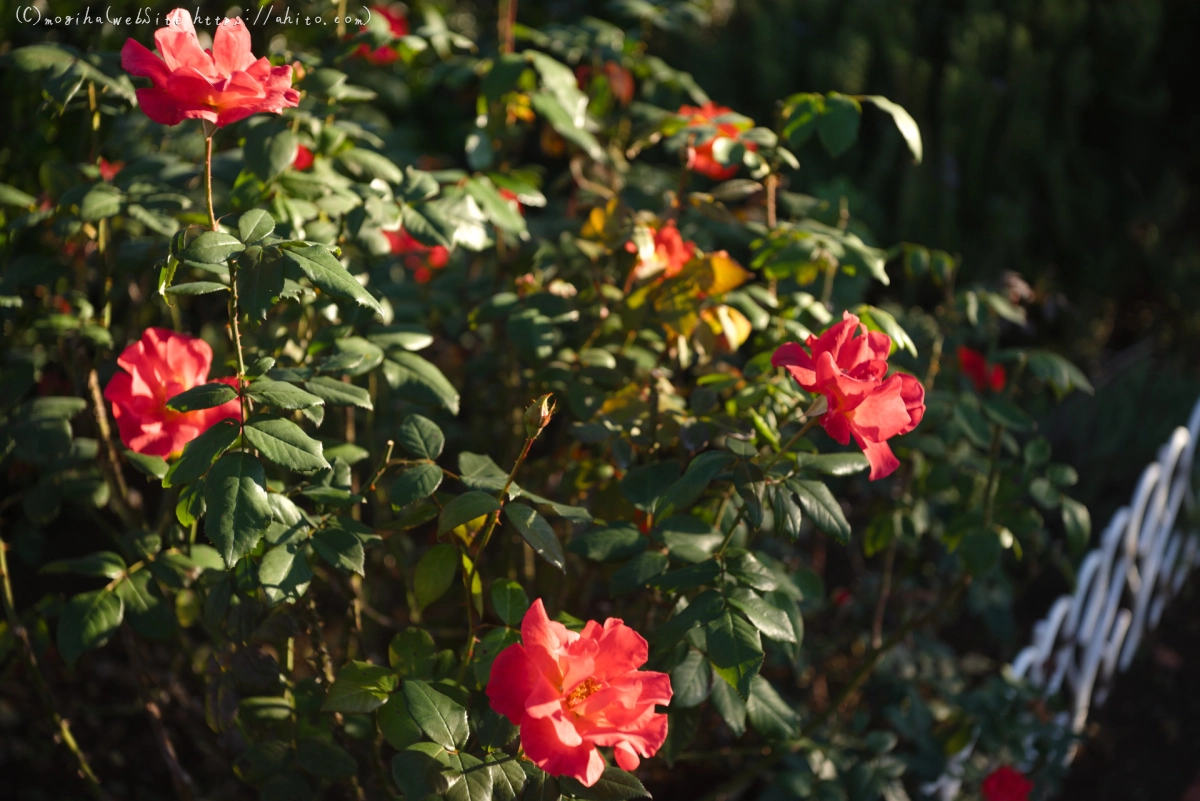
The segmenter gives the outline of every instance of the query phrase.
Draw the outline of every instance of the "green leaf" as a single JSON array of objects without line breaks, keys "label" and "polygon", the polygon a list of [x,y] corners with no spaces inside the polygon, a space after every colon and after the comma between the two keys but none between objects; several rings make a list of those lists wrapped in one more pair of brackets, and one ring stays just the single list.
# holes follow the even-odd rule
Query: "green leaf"
[{"label": "green leaf", "polygon": [[297,742],[295,760],[296,766],[315,777],[335,781],[349,779],[357,774],[358,767],[353,757],[345,750],[333,743],[326,740],[305,737]]},{"label": "green leaf", "polygon": [[282,467],[301,473],[309,473],[328,468],[329,464],[323,456],[321,443],[307,435],[298,425],[287,419],[259,413],[251,416],[244,425],[244,435],[247,441],[270,461]]},{"label": "green leaf", "polygon": [[163,486],[167,488],[195,482],[208,472],[214,460],[236,442],[240,434],[240,427],[237,421],[229,419],[218,422],[187,444],[180,458],[169,467],[163,480]]},{"label": "green leaf", "polygon": [[173,285],[164,289],[162,294],[173,296],[196,296],[229,290],[228,286],[219,282],[199,281]]},{"label": "green leaf", "polygon": [[435,464],[420,464],[409,468],[399,475],[391,485],[389,494],[392,505],[398,509],[428,497],[434,493],[440,485],[443,479],[443,470]]},{"label": "green leaf", "polygon": [[424,735],[409,712],[404,693],[393,693],[377,712],[377,721],[379,729],[388,743],[397,750],[402,750],[422,740]]},{"label": "green leaf", "polygon": [[137,633],[145,637],[161,642],[169,642],[175,633],[178,625],[175,611],[168,604],[158,584],[150,570],[141,570],[133,573],[115,585],[113,589],[123,602],[126,616]]},{"label": "green leaf", "polygon": [[522,801],[560,801],[562,797],[557,777],[548,774],[528,762],[522,762],[521,765],[527,776],[527,782]]},{"label": "green leaf", "polygon": [[579,126],[557,98],[547,92],[535,92],[529,98],[535,112],[547,122],[566,140],[580,147],[594,160],[603,161],[606,154],[593,134]]},{"label": "green leaf", "polygon": [[720,575],[720,567],[715,560],[708,559],[679,569],[671,570],[660,576],[649,581],[649,585],[669,593],[675,593],[714,583]]},{"label": "green leaf", "polygon": [[746,702],[746,710],[751,726],[769,740],[784,740],[796,737],[799,720],[796,713],[776,691],[768,681],[759,674],[752,678],[750,694]]},{"label": "green leaf", "polygon": [[752,462],[739,461],[734,472],[734,481],[735,487],[745,506],[747,521],[752,531],[757,531],[762,525],[764,517],[763,502],[765,487],[765,477],[760,467]]},{"label": "green leaf", "polygon": [[470,178],[465,182],[466,193],[474,197],[489,220],[500,229],[519,236],[526,231],[525,219],[517,209],[504,198],[489,180],[482,178]]},{"label": "green leaf", "polygon": [[984,415],[993,422],[1012,431],[1021,432],[1032,430],[1036,425],[1034,419],[1027,413],[1015,404],[1001,398],[988,398],[981,401],[981,407]]},{"label": "green leaf", "polygon": [[687,655],[681,663],[671,670],[670,675],[672,690],[671,708],[688,708],[697,706],[709,697],[712,687],[712,669],[706,656],[693,649],[689,649]]},{"label": "green leaf", "polygon": [[915,343],[893,315],[883,310],[873,306],[863,304],[856,307],[855,312],[869,329],[880,331],[889,337],[892,342],[892,352],[899,350],[907,351],[914,357],[918,356]]},{"label": "green leaf", "polygon": [[798,468],[810,468],[824,474],[836,476],[845,476],[854,474],[868,469],[870,464],[861,452],[856,453],[811,454],[800,452],[796,456]]},{"label": "green leaf", "polygon": [[313,577],[302,547],[301,543],[289,543],[278,545],[266,551],[259,564],[258,577],[269,605],[273,607],[283,602],[295,602],[305,593]]},{"label": "green leaf", "polygon": [[602,562],[625,561],[645,550],[648,540],[633,524],[617,524],[612,526],[598,529],[573,537],[567,545],[566,550],[594,561]]},{"label": "green leaf", "polygon": [[752,678],[758,674],[764,657],[758,630],[744,619],[727,610],[706,626],[708,654],[718,675],[736,689],[743,698],[749,697]]},{"label": "green leaf", "polygon": [[319,397],[303,390],[288,382],[274,380],[269,378],[258,378],[249,383],[246,391],[248,396],[257,403],[266,405],[283,410],[297,410],[323,405],[324,401]]},{"label": "green leaf", "polygon": [[1056,396],[1060,399],[1073,389],[1077,389],[1088,394],[1094,394],[1095,390],[1083,372],[1075,365],[1060,355],[1044,350],[1032,350],[1027,353],[1028,365],[1031,374],[1049,383],[1055,391]]},{"label": "green leaf", "polygon": [[804,144],[816,130],[818,121],[824,109],[825,96],[813,93],[800,93],[789,97],[784,101],[783,116],[785,123],[782,133],[791,145],[798,148]]},{"label": "green leaf", "polygon": [[1061,509],[1069,550],[1074,555],[1081,555],[1086,548],[1091,535],[1091,520],[1088,508],[1082,503],[1064,495],[1061,501]]},{"label": "green leaf", "polygon": [[336,406],[355,406],[369,410],[374,409],[368,391],[362,388],[349,383],[343,382],[328,376],[318,376],[305,382],[305,388],[329,405]]},{"label": "green leaf", "polygon": [[649,798],[650,795],[640,781],[633,775],[613,766],[606,766],[599,780],[589,788],[571,777],[560,777],[559,782],[564,791],[582,801],[627,801],[631,799]]},{"label": "green leaf", "polygon": [[359,661],[351,661],[342,666],[321,708],[322,712],[365,713],[373,711],[385,703],[390,693],[394,691],[398,682],[396,675],[388,668]]},{"label": "green leaf", "polygon": [[655,507],[655,517],[665,517],[675,513],[682,513],[687,511],[695,504],[714,478],[734,465],[737,460],[733,455],[725,451],[708,451],[697,456],[688,466],[683,476],[671,485],[659,500]]},{"label": "green leaf", "polygon": [[460,705],[421,680],[409,679],[403,682],[403,693],[408,704],[410,714],[423,731],[435,742],[448,749],[461,748],[466,742],[470,734],[466,710]]},{"label": "green leaf", "polygon": [[826,94],[823,111],[816,124],[818,137],[831,155],[837,157],[847,151],[854,143],[857,137],[860,123],[861,107],[857,100],[851,97],[834,92]]},{"label": "green leaf", "polygon": [[457,552],[452,545],[441,543],[433,547],[422,556],[416,567],[414,579],[414,593],[419,607],[424,609],[437,600],[448,591],[458,570],[459,560]]},{"label": "green leaf", "polygon": [[728,726],[735,737],[740,737],[745,734],[747,713],[746,703],[734,688],[724,681],[714,682],[710,698],[713,706]]},{"label": "green leaf", "polygon": [[495,497],[482,491],[473,490],[454,498],[445,505],[439,517],[438,532],[439,536],[480,517],[499,511],[501,507]]},{"label": "green leaf", "polygon": [[414,353],[393,351],[390,355],[388,361],[397,367],[390,382],[395,390],[403,397],[414,402],[442,407],[454,415],[458,415],[460,402],[459,393],[434,364]]},{"label": "green leaf", "polygon": [[397,439],[400,445],[408,452],[416,457],[433,460],[438,458],[442,453],[445,442],[444,434],[436,424],[427,418],[418,414],[409,414],[400,427]]},{"label": "green leaf", "polygon": [[849,523],[846,519],[840,505],[826,486],[821,481],[790,479],[785,483],[796,495],[805,513],[818,529],[836,538],[838,542],[845,544],[849,542],[851,530]]},{"label": "green leaf", "polygon": [[364,575],[365,554],[362,541],[352,533],[344,528],[327,526],[319,529],[312,536],[311,543],[314,549],[327,563],[343,571],[356,573],[360,575]]},{"label": "green leaf", "polygon": [[920,164],[923,157],[923,148],[919,126],[909,113],[901,106],[881,96],[857,96],[859,100],[871,103],[891,115],[896,126],[912,153],[914,164]]},{"label": "green leaf", "polygon": [[239,257],[239,268],[236,281],[239,294],[239,302],[242,308],[247,314],[260,320],[265,320],[270,309],[284,297],[298,297],[300,293],[298,285],[292,284],[293,289],[289,290],[284,271],[284,261],[281,257],[269,258],[248,258],[248,252],[259,250],[258,246],[254,246]]},{"label": "green leaf", "polygon": [[69,668],[73,669],[83,652],[103,646],[120,626],[124,613],[124,606],[120,597],[109,590],[101,589],[73,596],[64,606],[58,623],[57,644],[60,655]]},{"label": "green leaf", "polygon": [[285,256],[293,261],[315,286],[336,297],[352,300],[382,316],[383,311],[377,300],[365,290],[330,252],[322,246],[309,246],[300,248],[288,248],[284,250]]},{"label": "green leaf", "polygon": [[79,206],[79,218],[86,222],[96,222],[102,219],[118,215],[121,210],[121,206],[124,195],[118,188],[105,183],[101,183],[92,187],[83,198]]},{"label": "green leaf", "polygon": [[239,237],[243,243],[248,245],[256,243],[273,233],[275,226],[275,222],[270,213],[263,209],[251,209],[240,217],[238,223]]},{"label": "green leaf", "polygon": [[518,627],[530,606],[530,602],[524,590],[520,584],[512,580],[502,579],[493,583],[491,590],[492,601],[497,614],[504,623],[511,627]]},{"label": "green leaf", "polygon": [[199,385],[174,396],[167,401],[167,408],[176,412],[188,412],[205,409],[214,408],[237,398],[237,393],[233,386],[218,382],[213,382]]},{"label": "green leaf", "polygon": [[797,639],[789,618],[786,612],[763,599],[747,593],[747,594],[730,594],[727,599],[730,604],[744,613],[750,621],[762,634],[775,641],[795,643]]},{"label": "green leaf", "polygon": [[426,630],[410,627],[396,634],[389,643],[389,664],[402,678],[431,679],[435,672],[437,648],[432,636]]},{"label": "green leaf", "polygon": [[727,569],[741,584],[763,592],[775,590],[778,586],[775,574],[762,564],[752,553],[742,552],[730,556],[727,560]]},{"label": "green leaf", "polygon": [[504,507],[505,517],[517,530],[538,555],[560,570],[565,572],[565,555],[556,533],[547,521],[534,509],[521,503],[511,503]]},{"label": "green leaf", "polygon": [[126,563],[120,555],[107,551],[103,551],[72,559],[58,560],[44,565],[39,572],[45,574],[59,574],[70,573],[101,578],[116,578],[125,574],[126,568]]},{"label": "green leaf", "polygon": [[178,260],[197,262],[204,264],[221,264],[234,254],[242,251],[245,247],[236,237],[222,232],[214,231],[205,231],[197,236],[182,250],[177,255]]},{"label": "green leaf", "polygon": [[151,478],[161,480],[167,473],[169,466],[163,458],[156,456],[138,453],[131,450],[124,450],[124,456],[134,468]]},{"label": "green leaf", "polygon": [[[458,461],[460,478],[463,484],[472,489],[492,493],[499,493],[508,482],[508,474],[493,461],[490,456],[463,451],[459,455]],[[520,488],[514,483],[509,485],[508,498],[513,499],[520,495]]]},{"label": "green leaf", "polygon": [[434,336],[428,329],[421,325],[413,323],[400,323],[374,329],[366,338],[379,347],[386,349],[399,348],[409,351],[420,351],[430,346],[434,340]]},{"label": "green leaf", "polygon": [[663,649],[670,647],[695,627],[705,625],[718,618],[726,606],[721,594],[714,590],[706,590],[695,598],[686,607],[656,629],[651,635],[657,647]]},{"label": "green leaf", "polygon": [[265,477],[262,465],[257,459],[245,453],[237,452],[223,455],[212,468],[205,482],[205,501],[207,509],[205,530],[229,569],[256,546],[271,521],[271,509],[264,486]]},{"label": "green leaf", "polygon": [[801,530],[802,518],[801,509],[796,501],[792,492],[784,487],[775,487],[773,495],[773,509],[774,533],[778,536],[786,536],[794,542],[798,539]]},{"label": "green leaf", "polygon": [[279,176],[292,165],[298,152],[299,139],[291,130],[268,122],[252,128],[246,138],[244,153],[246,167],[264,182],[270,182]]},{"label": "green leaf", "polygon": [[645,551],[632,559],[612,574],[610,578],[610,591],[612,595],[619,595],[633,592],[647,585],[651,580],[667,571],[669,564],[667,555],[654,551]]},{"label": "green leaf", "polygon": [[527,782],[526,774],[518,762],[513,760],[497,763],[490,768],[492,776],[492,796],[495,801],[517,801],[522,798],[522,793]]}]

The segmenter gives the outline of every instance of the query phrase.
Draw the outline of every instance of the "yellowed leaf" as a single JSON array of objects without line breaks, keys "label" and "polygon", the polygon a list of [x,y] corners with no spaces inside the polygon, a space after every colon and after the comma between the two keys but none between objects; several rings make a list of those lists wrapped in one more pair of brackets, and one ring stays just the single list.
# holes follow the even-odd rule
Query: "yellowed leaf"
[{"label": "yellowed leaf", "polygon": [[754,274],[744,268],[729,256],[726,251],[717,251],[707,256],[705,262],[711,272],[711,282],[706,286],[702,285],[703,290],[710,295],[719,295],[736,288],[753,279]]}]

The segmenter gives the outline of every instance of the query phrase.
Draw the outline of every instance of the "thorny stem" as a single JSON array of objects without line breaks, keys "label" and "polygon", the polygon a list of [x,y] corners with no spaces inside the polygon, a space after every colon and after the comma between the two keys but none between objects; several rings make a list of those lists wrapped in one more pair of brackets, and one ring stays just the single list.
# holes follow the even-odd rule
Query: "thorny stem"
[{"label": "thorny stem", "polygon": [[985,491],[983,521],[985,531],[991,529],[994,507],[994,498],[997,487],[997,482],[999,475],[999,453],[1003,440],[1004,427],[995,424],[989,455],[989,473]]},{"label": "thorny stem", "polygon": [[768,229],[774,229],[777,224],[777,190],[779,179],[775,173],[771,173],[766,179],[766,207],[767,223]]},{"label": "thorny stem", "polygon": [[501,54],[510,54],[514,52],[515,40],[515,34],[514,29],[516,20],[517,4],[518,0],[499,0],[498,17],[498,31],[499,47]]},{"label": "thorny stem", "polygon": [[386,444],[385,452],[376,469],[365,484],[365,491],[370,491],[374,490],[375,486],[386,470],[390,462],[394,447],[394,440],[389,439]]},{"label": "thorny stem", "polygon": [[170,735],[163,722],[161,709],[152,697],[152,686],[132,632],[127,626],[122,628],[122,635],[124,644],[135,672],[139,675],[142,688],[141,698],[143,707],[150,719],[160,753],[167,767],[178,798],[182,801],[191,801],[194,796],[194,781],[180,763]]},{"label": "thorny stem", "polygon": [[311,644],[319,659],[322,674],[327,684],[331,686],[335,679],[331,658],[322,633],[318,614],[316,609],[315,600],[310,596],[304,607],[308,614]]},{"label": "thorny stem", "polygon": [[58,730],[61,741],[76,758],[80,772],[85,780],[92,795],[105,801],[110,799],[73,736],[67,719],[61,716],[48,686],[39,669],[38,662],[27,632],[16,612],[6,555],[7,544],[0,538],[0,577],[4,610],[12,636],[20,642],[20,649],[38,695],[45,710]]},{"label": "thorny stem", "polygon": [[137,519],[141,515],[135,515],[130,498],[129,490],[124,478],[108,419],[105,405],[96,370],[92,369],[88,375],[87,381],[100,441],[103,443],[106,461],[102,462],[102,468],[113,495],[113,507],[126,525],[132,527],[137,523]]},{"label": "thorny stem", "polygon": [[894,533],[889,543],[885,558],[884,571],[882,577],[879,597],[875,608],[872,631],[872,647],[878,649],[882,644],[882,630],[887,603],[890,595],[892,578],[897,547],[898,535]]},{"label": "thorny stem", "polygon": [[[469,573],[465,578],[468,600],[468,616],[471,616],[471,591],[478,572],[479,563],[482,558],[487,545],[498,523],[501,511],[497,510],[491,517],[483,534]],[[517,473],[525,460],[536,438],[536,434],[531,437],[527,437],[523,449],[514,464],[499,495],[498,500],[502,507],[505,503],[511,486]],[[476,639],[476,631],[477,627],[473,621],[469,627],[469,639],[467,655],[464,665],[470,662],[473,656]]]},{"label": "thorny stem", "polygon": [[218,228],[214,212],[212,193],[212,154],[213,144],[211,134],[206,137],[205,154],[205,191],[207,210],[209,218],[209,222],[211,230],[216,231]]}]

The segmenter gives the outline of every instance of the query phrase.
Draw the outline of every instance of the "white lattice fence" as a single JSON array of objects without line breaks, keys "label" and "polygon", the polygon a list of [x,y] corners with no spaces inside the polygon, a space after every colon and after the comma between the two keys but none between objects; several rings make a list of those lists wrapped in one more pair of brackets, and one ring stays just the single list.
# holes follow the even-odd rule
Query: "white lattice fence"
[{"label": "white lattice fence", "polygon": [[[1200,431],[1200,401],[1193,409],[1187,428],[1177,427],[1154,461],[1142,473],[1130,505],[1118,509],[1097,544],[1080,563],[1075,593],[1058,598],[1033,629],[1033,642],[1019,653],[1010,666],[1013,678],[1026,681],[1049,694],[1067,693],[1069,711],[1059,723],[1077,734],[1083,730],[1091,707],[1104,703],[1114,674],[1128,669],[1143,636],[1157,625],[1170,597],[1179,590],[1200,553],[1200,540],[1180,516],[1181,510],[1192,511],[1197,501],[1192,482],[1193,462]],[[944,801],[955,799],[961,786],[962,767],[974,749],[972,744],[954,757],[941,779],[922,788]]]}]

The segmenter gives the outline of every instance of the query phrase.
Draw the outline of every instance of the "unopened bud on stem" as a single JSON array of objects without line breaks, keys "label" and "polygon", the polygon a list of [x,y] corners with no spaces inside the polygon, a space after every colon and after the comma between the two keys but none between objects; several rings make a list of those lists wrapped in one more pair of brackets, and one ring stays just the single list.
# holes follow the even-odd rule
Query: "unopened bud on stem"
[{"label": "unopened bud on stem", "polygon": [[524,421],[527,438],[532,439],[538,436],[549,423],[554,413],[556,405],[552,394],[545,394],[534,401],[526,410],[524,414]]}]

